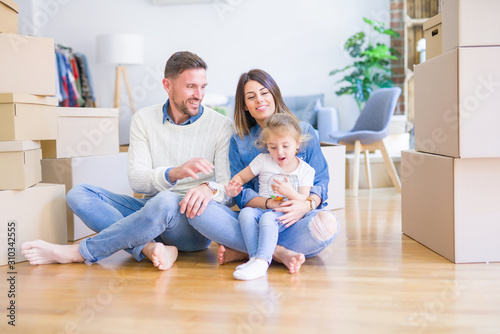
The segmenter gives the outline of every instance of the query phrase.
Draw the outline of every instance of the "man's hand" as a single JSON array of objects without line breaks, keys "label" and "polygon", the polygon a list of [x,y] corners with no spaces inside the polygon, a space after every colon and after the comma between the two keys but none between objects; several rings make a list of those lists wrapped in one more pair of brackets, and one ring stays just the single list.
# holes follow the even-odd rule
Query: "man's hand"
[{"label": "man's hand", "polygon": [[198,186],[190,189],[186,194],[181,202],[179,203],[180,207],[180,213],[183,214],[185,213],[187,218],[193,218],[197,215],[201,215],[204,211],[210,201],[213,197],[213,193],[207,185],[203,184]]},{"label": "man's hand", "polygon": [[207,160],[203,158],[194,158],[181,165],[170,170],[169,177],[171,183],[174,183],[175,181],[189,177],[193,177],[195,179],[199,179],[198,173],[203,173],[207,175],[211,173],[214,169],[214,165]]},{"label": "man's hand", "polygon": [[243,188],[241,183],[231,180],[227,186],[223,186],[225,187],[226,195],[230,197],[235,197],[240,193]]},{"label": "man's hand", "polygon": [[289,200],[282,203],[279,208],[275,208],[274,211],[280,212],[284,212],[285,214],[278,218],[280,224],[285,225],[286,229],[304,217],[304,215],[310,211],[305,201],[297,200]]}]

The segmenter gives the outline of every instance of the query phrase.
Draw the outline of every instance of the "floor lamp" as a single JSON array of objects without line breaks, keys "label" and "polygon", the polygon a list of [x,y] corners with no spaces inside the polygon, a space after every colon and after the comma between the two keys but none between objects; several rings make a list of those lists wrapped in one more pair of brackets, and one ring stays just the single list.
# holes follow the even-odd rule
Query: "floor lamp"
[{"label": "floor lamp", "polygon": [[118,34],[106,34],[97,36],[97,63],[116,65],[115,92],[114,95],[114,108],[120,108],[120,96],[122,76],[124,80],[131,107],[132,113],[135,113],[135,110],[128,78],[126,65],[139,65],[144,63],[144,44],[142,35],[120,33]]}]

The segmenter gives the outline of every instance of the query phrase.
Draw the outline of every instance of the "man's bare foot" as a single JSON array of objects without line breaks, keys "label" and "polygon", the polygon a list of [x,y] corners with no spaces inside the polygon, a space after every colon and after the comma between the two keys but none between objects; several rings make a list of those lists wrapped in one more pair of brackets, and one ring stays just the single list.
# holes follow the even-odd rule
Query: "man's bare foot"
[{"label": "man's bare foot", "polygon": [[295,252],[287,249],[277,244],[275,251],[273,255],[273,259],[279,262],[284,264],[289,270],[291,274],[299,272],[301,265],[305,262],[305,258],[304,254]]},{"label": "man's bare foot", "polygon": [[74,262],[77,263],[84,262],[85,260],[80,253],[78,244],[68,245],[51,244],[42,240],[34,240],[36,241],[24,242],[20,247],[22,255],[28,260],[31,265],[37,265],[57,263],[65,264]]},{"label": "man's bare foot", "polygon": [[236,261],[248,259],[248,254],[237,251],[229,248],[224,248],[226,247],[222,245],[218,245],[218,260],[220,265]]},{"label": "man's bare foot", "polygon": [[155,242],[150,242],[143,248],[142,253],[144,254],[152,261],[154,266],[161,270],[167,270],[171,268],[175,262],[177,258],[178,254],[178,249],[174,246],[170,246]]}]

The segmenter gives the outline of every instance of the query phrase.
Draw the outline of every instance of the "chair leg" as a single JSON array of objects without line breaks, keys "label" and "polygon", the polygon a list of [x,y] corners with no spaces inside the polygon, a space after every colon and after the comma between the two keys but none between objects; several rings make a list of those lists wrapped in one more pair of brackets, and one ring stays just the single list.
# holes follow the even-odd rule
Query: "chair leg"
[{"label": "chair leg", "polygon": [[353,183],[353,196],[357,196],[358,195],[359,181],[360,161],[361,148],[361,144],[360,141],[355,141],[354,146],[354,151],[355,157],[354,162]]},{"label": "chair leg", "polygon": [[369,154],[370,153],[369,150],[364,150],[365,163],[365,167],[367,183],[367,187],[370,189],[372,188],[371,171],[370,161]]},{"label": "chair leg", "polygon": [[385,164],[390,177],[392,181],[394,186],[398,192],[401,192],[401,184],[397,173],[391,158],[390,157],[387,151],[384,143],[382,139],[381,141],[377,142],[378,146],[378,148],[381,152],[384,159]]}]

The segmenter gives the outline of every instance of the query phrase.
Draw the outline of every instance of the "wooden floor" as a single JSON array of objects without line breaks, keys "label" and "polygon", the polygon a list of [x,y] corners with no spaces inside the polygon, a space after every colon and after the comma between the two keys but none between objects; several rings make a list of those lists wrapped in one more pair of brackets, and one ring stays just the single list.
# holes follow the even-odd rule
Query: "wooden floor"
[{"label": "wooden floor", "polygon": [[[319,256],[307,260],[299,274],[289,275],[283,265],[272,265],[267,278],[247,282],[235,281],[231,275],[236,264],[217,265],[214,244],[207,251],[181,254],[177,263],[169,271],[159,272],[147,260],[139,263],[123,251],[96,264],[49,265],[34,267],[26,263],[17,264],[16,328],[7,325],[7,282],[3,277],[0,282],[0,333],[258,333],[483,333],[500,334],[500,263],[456,265],[401,234],[400,195],[392,188],[360,191],[357,199],[347,196],[346,209],[335,211],[341,220],[341,231],[336,241]],[[6,277],[6,267],[0,267]]]}]

